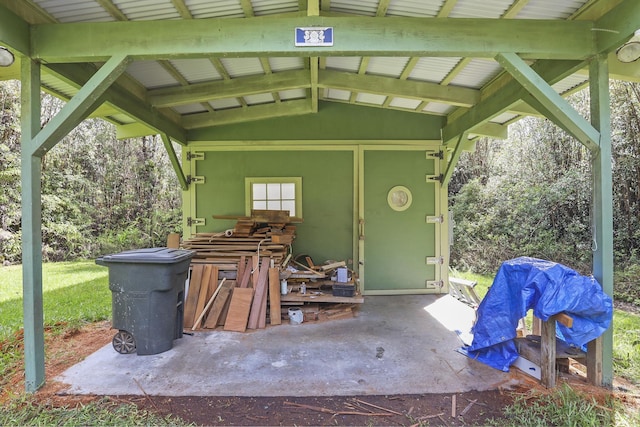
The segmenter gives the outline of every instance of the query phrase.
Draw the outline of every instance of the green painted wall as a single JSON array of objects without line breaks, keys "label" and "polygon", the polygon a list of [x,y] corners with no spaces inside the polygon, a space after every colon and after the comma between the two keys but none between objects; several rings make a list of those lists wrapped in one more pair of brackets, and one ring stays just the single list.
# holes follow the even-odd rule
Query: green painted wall
[{"label": "green painted wall", "polygon": [[298,116],[282,117],[238,124],[191,130],[188,135],[188,141],[289,140],[437,140],[441,138],[440,130],[444,124],[444,118],[433,116],[330,102],[320,102],[318,113]]},{"label": "green painted wall", "polygon": [[354,197],[353,166],[354,160],[352,151],[205,151],[205,159],[197,162],[197,175],[205,176],[205,183],[196,185],[196,216],[206,218],[206,225],[198,228],[198,232],[222,231],[233,227],[234,221],[214,220],[211,215],[245,215],[245,177],[302,177],[303,224],[297,224],[297,237],[293,245],[294,255],[303,253],[311,256],[317,264],[329,260],[345,260],[353,258]]}]

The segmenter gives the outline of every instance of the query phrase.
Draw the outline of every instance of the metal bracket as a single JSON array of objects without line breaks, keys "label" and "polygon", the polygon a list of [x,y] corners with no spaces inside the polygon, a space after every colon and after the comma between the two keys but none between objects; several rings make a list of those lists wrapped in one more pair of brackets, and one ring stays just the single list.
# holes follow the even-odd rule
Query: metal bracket
[{"label": "metal bracket", "polygon": [[440,216],[426,216],[426,223],[438,223],[442,224],[444,222],[444,218],[443,215],[438,215]]},{"label": "metal bracket", "polygon": [[195,160],[204,160],[205,156],[204,152],[187,152],[187,159],[188,161]]},{"label": "metal bracket", "polygon": [[196,218],[188,217],[187,220],[187,224],[189,227],[196,226],[204,226],[205,224],[205,218]]},{"label": "metal bracket", "polygon": [[436,181],[442,184],[442,183],[444,179],[444,175],[442,174],[438,174],[440,175],[426,175],[426,182],[432,182]]},{"label": "metal bracket", "polygon": [[426,257],[426,259],[425,261],[427,265],[443,265],[444,263],[444,259],[441,255],[440,257]]},{"label": "metal bracket", "polygon": [[187,175],[186,179],[188,184],[201,184],[205,183],[205,177],[203,176],[197,176]]},{"label": "metal bracket", "polygon": [[426,280],[425,283],[425,288],[428,289],[441,289],[444,287],[444,283],[442,280],[438,281],[434,281]]},{"label": "metal bracket", "polygon": [[443,160],[444,156],[444,152],[441,150],[440,150],[436,152],[427,152],[426,155],[427,158],[437,158],[441,160]]}]

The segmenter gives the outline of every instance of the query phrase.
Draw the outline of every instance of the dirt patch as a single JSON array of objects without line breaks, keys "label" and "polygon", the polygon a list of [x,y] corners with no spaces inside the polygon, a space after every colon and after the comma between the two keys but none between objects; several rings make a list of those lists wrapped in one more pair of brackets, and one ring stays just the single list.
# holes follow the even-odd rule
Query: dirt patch
[{"label": "dirt patch", "polygon": [[[113,401],[133,403],[142,409],[164,416],[171,415],[199,425],[240,425],[244,426],[305,425],[484,425],[488,419],[501,419],[503,408],[512,403],[518,395],[532,396],[550,392],[543,388],[534,380],[514,369],[512,373],[524,387],[516,390],[498,390],[449,394],[312,397],[200,397],[134,396],[112,396]],[[68,395],[64,393],[65,385],[52,380],[66,369],[82,360],[111,341],[114,333],[108,322],[100,322],[59,334],[46,331],[46,385],[35,394],[35,400],[46,405],[71,407],[84,404],[103,396]],[[605,389],[589,386],[578,371],[560,379],[604,402],[611,392]],[[17,368],[0,394],[0,402],[24,391],[24,374],[22,368]],[[630,394],[616,396],[623,400]]]}]

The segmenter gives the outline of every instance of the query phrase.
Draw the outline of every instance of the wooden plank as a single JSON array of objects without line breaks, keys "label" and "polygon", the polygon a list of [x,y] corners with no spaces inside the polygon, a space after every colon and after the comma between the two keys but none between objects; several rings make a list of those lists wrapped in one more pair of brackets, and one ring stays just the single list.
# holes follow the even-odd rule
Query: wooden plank
[{"label": "wooden plank", "polygon": [[541,384],[549,389],[555,387],[556,375],[556,321],[551,319],[548,321],[542,322],[541,335]]},{"label": "wooden plank", "polygon": [[229,331],[244,332],[246,329],[254,293],[254,288],[234,288],[228,314],[225,321],[224,330]]},{"label": "wooden plank", "polygon": [[207,294],[207,301],[209,300],[217,288],[219,283],[219,270],[217,266],[216,265],[212,265],[211,274],[208,287]]},{"label": "wooden plank", "polygon": [[192,331],[196,330],[200,325],[203,319],[213,303],[216,298],[226,279],[225,277],[221,282],[211,296],[207,302],[202,312],[198,317],[194,323],[192,329]]},{"label": "wooden plank", "polygon": [[[255,271],[253,276],[257,278],[256,284],[254,287],[255,293],[248,321],[247,328],[250,329],[258,329],[262,306],[263,298],[266,304],[267,283],[268,277],[269,259],[265,258],[262,258],[259,274]],[[266,306],[265,307],[265,317],[266,315]]]},{"label": "wooden plank", "polygon": [[238,261],[237,274],[236,279],[239,283],[242,282],[242,274],[243,276],[245,270],[246,256],[242,255],[244,256],[241,256],[239,262]]},{"label": "wooden plank", "polygon": [[177,233],[170,233],[167,238],[167,248],[178,249],[180,245],[180,235]]},{"label": "wooden plank", "polygon": [[213,267],[212,265],[206,265],[202,277],[201,284],[194,317],[194,321],[203,311],[207,301],[207,297],[209,285],[211,279],[211,275]]},{"label": "wooden plank", "polygon": [[240,282],[239,287],[243,288],[247,288],[251,277],[252,265],[252,261],[248,259],[246,266],[245,265],[245,270],[243,274],[243,280]]},{"label": "wooden plank", "polygon": [[552,317],[552,318],[565,326],[569,328],[573,328],[573,321],[574,319],[570,316],[564,313],[559,313],[553,316]]},{"label": "wooden plank", "polygon": [[237,287],[237,282],[231,281],[233,285],[233,287],[231,287],[229,295],[225,304],[224,305],[221,313],[218,320],[218,325],[220,326],[224,326],[225,322],[228,312],[233,291],[234,288]]},{"label": "wooden plank", "polygon": [[270,324],[275,325],[281,325],[281,317],[280,312],[281,308],[280,293],[279,268],[269,268],[269,294],[270,320]]},{"label": "wooden plank", "polygon": [[[269,285],[269,279],[268,277],[270,260],[266,259],[265,260],[263,268],[267,271],[264,274],[264,278],[259,280],[263,282],[261,286],[265,289],[261,297],[260,306],[260,310],[258,320],[258,328],[263,330],[266,326],[266,320],[267,304]],[[262,276],[262,270],[261,272],[261,278]]]},{"label": "wooden plank", "polygon": [[189,284],[189,288],[185,302],[184,313],[184,325],[192,325],[195,319],[195,315],[199,293],[200,291],[202,277],[205,266],[200,264],[198,265],[193,265]]},{"label": "wooden plank", "polygon": [[209,329],[213,329],[217,326],[223,310],[229,297],[231,293],[232,289],[235,285],[233,282],[229,281],[223,284],[207,316],[206,322],[204,323],[203,327]]},{"label": "wooden plank", "polygon": [[258,279],[259,263],[259,257],[258,255],[254,255],[253,257],[252,255],[252,287],[255,289],[257,286]]}]

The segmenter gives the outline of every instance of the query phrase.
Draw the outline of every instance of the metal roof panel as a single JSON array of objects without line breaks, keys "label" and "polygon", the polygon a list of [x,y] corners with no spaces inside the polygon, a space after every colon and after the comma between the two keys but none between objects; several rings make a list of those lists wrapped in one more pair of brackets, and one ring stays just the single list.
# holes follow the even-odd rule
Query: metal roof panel
[{"label": "metal roof panel", "polygon": [[491,18],[496,19],[501,17],[514,1],[515,0],[458,0],[448,17],[457,18]]},{"label": "metal roof panel", "polygon": [[289,90],[279,91],[278,93],[279,97],[283,100],[287,100],[300,99],[306,98],[307,94],[306,90],[304,89],[291,89]]},{"label": "metal roof panel", "polygon": [[227,98],[225,99],[221,99],[210,101],[209,103],[214,109],[215,110],[220,110],[240,107],[241,105],[239,101],[235,98]]},{"label": "metal roof panel", "polygon": [[260,104],[271,103],[275,101],[274,96],[270,93],[264,93],[262,94],[248,95],[243,97],[247,104],[250,105],[255,105]]},{"label": "metal roof panel", "polygon": [[371,57],[367,69],[367,74],[371,74],[384,76],[399,77],[404,69],[409,59],[408,57]]},{"label": "metal roof panel", "polygon": [[347,101],[350,99],[351,92],[346,90],[334,89],[326,88],[324,91],[324,98],[327,99],[334,99],[338,100]]},{"label": "metal roof panel", "polygon": [[421,58],[416,64],[408,78],[412,80],[416,80],[439,83],[447,76],[460,60],[460,58],[432,57],[434,58]]},{"label": "metal roof panel", "polygon": [[185,0],[185,4],[188,8],[192,16],[197,19],[214,18],[239,18],[246,17],[238,0],[218,0],[214,1],[208,0]]},{"label": "metal roof panel", "polygon": [[256,16],[262,16],[267,15],[284,13],[295,12],[299,11],[299,4],[297,0],[252,0],[253,11]]},{"label": "metal roof panel", "polygon": [[516,16],[517,19],[566,19],[579,9],[586,2],[579,0],[565,0],[561,1],[555,0],[538,0],[527,3]]},{"label": "metal roof panel", "polygon": [[155,88],[167,86],[177,85],[179,82],[156,61],[136,61],[127,66],[127,73],[132,77],[138,81],[144,86],[148,88]]},{"label": "metal roof panel", "polygon": [[451,82],[452,85],[456,85],[478,89],[490,80],[499,74],[502,70],[501,66],[493,60],[478,58],[470,61]]},{"label": "metal roof panel", "polygon": [[350,0],[331,0],[331,11],[336,12],[353,14],[367,16],[376,16],[379,0],[360,0],[356,1]]},{"label": "metal roof panel", "polygon": [[303,58],[293,57],[274,57],[269,59],[269,64],[273,72],[285,71],[287,70],[304,69],[304,62]]},{"label": "metal roof panel", "polygon": [[79,22],[89,22],[112,21],[115,19],[94,0],[37,0],[33,2],[41,7],[57,20],[62,23]]},{"label": "metal roof panel", "polygon": [[195,113],[206,112],[207,110],[200,104],[187,104],[189,105],[184,105],[176,106],[172,107],[173,110],[181,114],[191,114]]},{"label": "metal roof panel", "polygon": [[387,97],[388,96],[382,95],[373,94],[365,93],[359,93],[356,97],[356,102],[361,103],[380,105],[382,105],[385,101]]},{"label": "metal roof panel", "polygon": [[263,68],[258,58],[221,58],[220,60],[229,74],[231,78],[253,75],[264,74]]},{"label": "metal roof panel", "polygon": [[410,99],[398,97],[396,97],[388,104],[392,107],[408,109],[414,110],[419,106],[422,101],[414,99]]},{"label": "metal roof panel", "polygon": [[171,63],[189,83],[194,83],[213,80],[221,80],[223,77],[218,72],[209,59],[179,59],[177,60],[170,60]]},{"label": "metal roof panel", "polygon": [[444,2],[443,0],[392,0],[387,11],[387,16],[419,17],[436,17]]},{"label": "metal roof panel", "polygon": [[181,17],[179,13],[173,5],[170,0],[112,0],[113,4],[124,14],[131,20],[150,20],[173,19],[178,19]]},{"label": "metal roof panel", "polygon": [[362,57],[327,57],[326,60],[326,68],[331,69],[335,69],[343,71],[347,71],[356,72],[359,70],[360,64],[362,60]]}]

